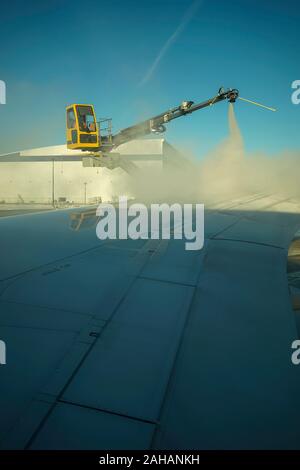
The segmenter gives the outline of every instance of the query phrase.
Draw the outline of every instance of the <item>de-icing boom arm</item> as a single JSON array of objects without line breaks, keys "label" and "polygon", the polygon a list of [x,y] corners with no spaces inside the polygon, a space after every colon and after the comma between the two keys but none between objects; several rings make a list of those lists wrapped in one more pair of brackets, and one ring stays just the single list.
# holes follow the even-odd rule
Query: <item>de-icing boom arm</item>
[{"label": "de-icing boom arm", "polygon": [[230,102],[235,102],[239,93],[237,89],[230,89],[226,90],[220,89],[216,96],[206,101],[196,104],[192,101],[183,101],[179,106],[160,114],[140,123],[124,129],[112,136],[112,143],[113,147],[129,141],[149,134],[153,132],[156,133],[162,133],[166,131],[165,124],[177,118],[194,112],[200,109],[210,106],[226,99]]}]

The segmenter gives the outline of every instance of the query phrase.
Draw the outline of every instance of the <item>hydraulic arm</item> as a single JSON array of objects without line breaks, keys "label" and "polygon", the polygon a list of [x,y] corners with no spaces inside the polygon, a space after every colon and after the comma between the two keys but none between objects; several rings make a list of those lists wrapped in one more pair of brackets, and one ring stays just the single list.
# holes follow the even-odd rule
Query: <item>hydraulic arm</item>
[{"label": "hydraulic arm", "polygon": [[235,102],[238,96],[238,90],[234,89],[224,90],[220,89],[218,94],[214,97],[201,103],[196,104],[192,101],[183,101],[179,106],[160,114],[145,121],[122,130],[117,134],[112,136],[112,142],[114,146],[120,145],[122,143],[144,136],[153,132],[159,134],[165,132],[166,128],[165,124],[179,117],[189,114],[227,99],[230,102]]}]

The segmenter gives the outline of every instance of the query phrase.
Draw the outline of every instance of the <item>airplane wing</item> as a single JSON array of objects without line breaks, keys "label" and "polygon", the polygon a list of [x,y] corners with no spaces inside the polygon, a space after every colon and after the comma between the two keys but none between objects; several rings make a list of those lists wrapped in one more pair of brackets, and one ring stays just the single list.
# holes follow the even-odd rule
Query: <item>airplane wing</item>
[{"label": "airplane wing", "polygon": [[291,344],[299,335],[299,313],[292,308],[287,275],[287,255],[290,244],[300,226],[300,201],[271,194],[254,194],[212,205],[205,213],[205,247],[199,251],[185,251],[183,240],[122,240],[100,241],[95,234],[95,209],[74,209],[0,218],[0,337],[7,345],[7,364],[0,367],[0,446],[6,449],[299,449],[300,396],[300,369],[291,362]]},{"label": "airplane wing", "polygon": [[10,163],[15,162],[29,162],[64,161],[81,161],[84,153],[79,151],[69,150],[66,145],[56,145],[54,146],[44,147],[27,150],[23,150],[6,154],[0,154],[0,162],[5,163],[6,162]]},{"label": "airplane wing", "polygon": [[[115,151],[107,153],[96,154],[94,153],[68,149],[66,145],[57,145],[26,150],[0,155],[0,163],[16,163],[55,162],[82,162],[84,167],[102,167],[110,169],[120,168],[130,174],[136,173],[139,168],[139,164],[144,161],[152,162],[159,161],[164,157],[171,156],[172,165],[178,165],[178,161],[182,164],[180,154],[169,144],[163,139],[157,139],[135,140],[118,146]],[[184,160],[185,167],[189,162]]]}]

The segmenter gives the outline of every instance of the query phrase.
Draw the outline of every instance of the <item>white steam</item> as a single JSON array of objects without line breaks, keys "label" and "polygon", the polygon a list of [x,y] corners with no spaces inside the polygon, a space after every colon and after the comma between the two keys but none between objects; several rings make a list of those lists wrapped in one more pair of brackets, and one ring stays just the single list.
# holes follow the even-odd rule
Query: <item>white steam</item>
[{"label": "white steam", "polygon": [[230,103],[228,112],[229,136],[201,161],[187,159],[181,168],[166,167],[160,175],[152,173],[150,169],[134,178],[125,177],[122,181],[119,190],[126,191],[141,201],[175,201],[179,202],[196,201],[208,204],[213,201],[232,198],[259,192],[264,192],[283,195],[287,197],[300,197],[300,152],[286,152],[272,158],[262,153],[246,154],[242,136],[234,112],[234,107]]}]

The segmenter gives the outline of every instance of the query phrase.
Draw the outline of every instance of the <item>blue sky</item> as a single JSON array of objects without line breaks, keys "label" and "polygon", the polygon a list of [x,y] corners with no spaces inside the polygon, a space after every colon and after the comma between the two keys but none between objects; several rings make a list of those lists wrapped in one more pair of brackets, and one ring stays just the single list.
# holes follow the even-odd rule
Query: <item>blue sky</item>
[{"label": "blue sky", "polygon": [[[299,120],[300,107],[291,103],[291,83],[300,77],[299,61],[300,53],[300,9],[296,1],[260,0],[203,0],[188,23],[173,42],[147,82],[141,83],[163,46],[182,21],[194,0],[116,1],[90,0],[86,2],[74,0],[22,1],[12,0],[1,4],[0,27],[0,78],[7,83],[7,105],[0,105],[0,152],[65,143],[65,106],[73,102],[94,103],[98,117],[112,116],[115,131],[176,105],[186,99],[202,101],[212,97],[220,86],[239,88],[240,95],[278,108],[278,112],[274,113],[240,102],[236,103],[236,114],[248,151],[263,151],[269,154],[275,154],[284,150],[300,150]],[[173,145],[186,146],[200,157],[220,142],[228,132],[227,103],[220,103],[213,107],[175,121],[168,126],[167,138]]]}]

